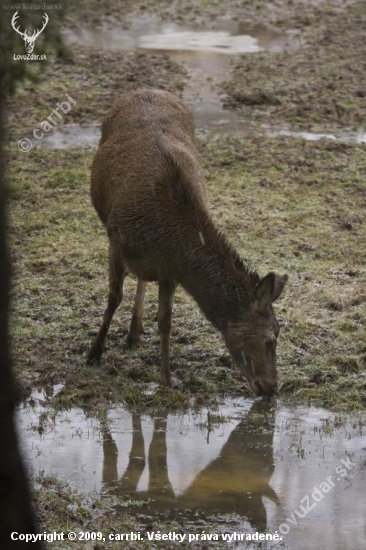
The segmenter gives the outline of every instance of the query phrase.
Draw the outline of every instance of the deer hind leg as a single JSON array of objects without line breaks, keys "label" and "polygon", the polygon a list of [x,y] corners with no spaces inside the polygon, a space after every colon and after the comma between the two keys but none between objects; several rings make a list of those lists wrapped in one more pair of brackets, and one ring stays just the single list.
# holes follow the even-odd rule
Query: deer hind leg
[{"label": "deer hind leg", "polygon": [[138,279],[134,308],[131,321],[129,333],[127,337],[127,345],[129,348],[133,348],[137,346],[139,342],[141,334],[145,333],[144,332],[143,327],[142,320],[146,282]]},{"label": "deer hind leg", "polygon": [[149,485],[148,489],[150,494],[161,495],[166,503],[171,502],[172,498],[176,503],[176,499],[169,477],[167,457],[167,419],[168,415],[166,411],[165,416],[155,419],[154,424],[154,430],[149,450],[148,458],[149,474]]},{"label": "deer hind leg", "polygon": [[105,341],[110,324],[114,314],[121,302],[123,297],[123,284],[126,273],[126,264],[119,250],[110,242],[109,253],[109,288],[108,301],[101,327],[93,343],[90,351],[87,357],[87,363],[90,364],[95,361],[99,361],[103,352]]},{"label": "deer hind leg", "polygon": [[162,384],[169,386],[171,385],[169,348],[169,341],[171,326],[171,321],[173,298],[176,286],[175,282],[172,280],[167,281],[159,281],[159,297],[158,320],[158,326],[160,335],[161,347],[161,366]]},{"label": "deer hind leg", "polygon": [[132,417],[133,432],[132,430],[132,444],[129,456],[129,459],[127,467],[123,476],[118,483],[118,494],[124,495],[125,494],[136,494],[139,482],[145,468],[146,461],[145,452],[145,444],[142,430],[141,415],[133,412]]}]

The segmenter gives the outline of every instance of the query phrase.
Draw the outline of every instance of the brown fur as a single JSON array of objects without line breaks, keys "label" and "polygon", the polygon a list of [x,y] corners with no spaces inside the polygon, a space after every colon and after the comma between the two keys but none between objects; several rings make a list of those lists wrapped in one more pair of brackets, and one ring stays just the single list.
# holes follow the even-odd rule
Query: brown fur
[{"label": "brown fur", "polygon": [[273,394],[277,387],[275,353],[278,325],[273,313],[272,302],[281,294],[287,278],[271,273],[261,280],[257,274],[246,267],[234,249],[214,225],[207,209],[204,177],[194,139],[194,125],[192,115],[181,100],[168,92],[142,89],[122,96],[108,113],[102,127],[102,138],[92,166],[91,194],[93,204],[108,233],[110,244],[109,254],[110,290],[103,324],[88,356],[89,362],[100,358],[111,319],[122,298],[123,280],[128,270],[138,277],[139,282],[128,341],[131,346],[136,344],[142,331],[142,316],[145,281],[159,281],[159,303],[158,320],[162,352],[162,379],[165,384],[170,384],[169,341],[173,295],[177,284],[182,285],[194,298],[207,318],[220,330],[235,361],[243,371],[257,394]]}]

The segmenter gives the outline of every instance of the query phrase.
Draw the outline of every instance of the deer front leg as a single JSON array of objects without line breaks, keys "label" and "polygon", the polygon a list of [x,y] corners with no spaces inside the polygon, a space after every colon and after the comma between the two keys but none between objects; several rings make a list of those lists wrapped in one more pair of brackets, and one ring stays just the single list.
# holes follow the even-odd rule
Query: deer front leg
[{"label": "deer front leg", "polygon": [[87,357],[87,363],[99,362],[104,349],[104,345],[108,330],[113,316],[123,297],[123,284],[126,273],[126,266],[122,256],[118,250],[110,243],[109,252],[109,290],[107,307],[104,314],[102,325],[93,343],[90,351]]},{"label": "deer front leg", "polygon": [[145,331],[143,329],[142,320],[146,282],[138,279],[134,308],[132,316],[130,328],[129,333],[127,337],[127,346],[130,348],[137,346],[139,342],[141,334]]},{"label": "deer front leg", "polygon": [[173,298],[176,286],[175,281],[172,280],[168,281],[159,281],[159,296],[158,319],[158,326],[160,335],[161,349],[161,365],[162,385],[171,386],[170,366],[169,347],[169,341],[171,326],[171,321]]}]

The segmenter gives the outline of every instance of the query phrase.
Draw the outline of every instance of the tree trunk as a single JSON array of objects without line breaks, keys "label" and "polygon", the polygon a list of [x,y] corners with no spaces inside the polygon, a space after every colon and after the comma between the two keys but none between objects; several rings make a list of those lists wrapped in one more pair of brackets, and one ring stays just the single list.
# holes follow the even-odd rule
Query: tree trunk
[{"label": "tree trunk", "polygon": [[[9,343],[9,330],[8,321],[10,293],[10,265],[6,237],[6,226],[7,222],[6,211],[6,189],[4,169],[4,154],[2,144],[4,133],[4,103],[2,74],[0,74],[0,211],[0,545],[1,549],[13,548],[15,543],[11,538],[11,533],[16,532],[20,534],[37,534],[30,502],[30,495],[24,469],[20,455],[17,436],[14,423],[15,391],[12,373]],[[33,543],[34,550],[39,550],[43,547],[41,543]],[[18,542],[17,548],[25,547],[26,542]]]}]

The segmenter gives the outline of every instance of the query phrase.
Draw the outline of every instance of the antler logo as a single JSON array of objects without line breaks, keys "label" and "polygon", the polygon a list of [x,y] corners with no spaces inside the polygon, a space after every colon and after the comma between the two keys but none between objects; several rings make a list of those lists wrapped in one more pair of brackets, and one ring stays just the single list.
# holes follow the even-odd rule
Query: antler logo
[{"label": "antler logo", "polygon": [[32,53],[34,48],[35,42],[38,37],[47,25],[49,18],[45,12],[44,16],[44,22],[42,28],[39,30],[34,30],[32,36],[28,36],[27,31],[21,32],[19,28],[16,27],[16,21],[19,16],[18,11],[16,11],[13,16],[11,23],[13,28],[23,39],[25,43],[25,48],[27,53]]}]

